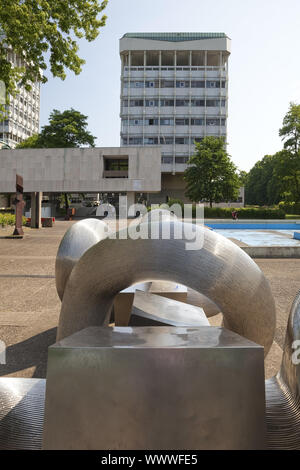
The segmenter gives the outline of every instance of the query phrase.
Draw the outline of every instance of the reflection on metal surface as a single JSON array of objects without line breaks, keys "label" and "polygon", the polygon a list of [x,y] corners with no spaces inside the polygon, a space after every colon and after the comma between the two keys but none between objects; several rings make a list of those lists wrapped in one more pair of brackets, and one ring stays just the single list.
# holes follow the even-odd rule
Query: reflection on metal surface
[{"label": "reflection on metal surface", "polygon": [[[87,326],[100,325],[107,320],[115,294],[136,282],[146,282],[153,279],[170,281],[186,285],[214,301],[223,311],[225,324],[232,330],[264,346],[268,350],[274,335],[275,312],[274,303],[268,283],[255,263],[235,245],[221,236],[200,227],[204,236],[204,247],[197,251],[185,251],[185,240],[106,240],[106,224],[98,220],[89,219],[75,224],[66,234],[60,246],[56,265],[57,289],[63,300],[58,337],[62,338]],[[282,365],[278,376],[266,381],[266,412],[268,448],[273,449],[300,449],[300,367],[292,358],[294,341],[300,340],[300,292],[296,297],[290,312]],[[0,378],[0,449],[41,449],[44,414],[45,379]],[[132,349],[151,349],[159,340],[176,349],[184,348],[187,344],[187,327],[177,328],[177,337],[171,335],[158,339],[155,334],[150,338],[146,331],[134,336],[132,328],[115,328],[113,336],[109,333],[93,336],[94,346],[101,347],[111,344],[114,350],[122,349],[128,345],[128,334],[133,339]],[[91,346],[91,327],[79,333],[82,347]],[[195,348],[209,337],[203,332],[202,339],[190,330],[190,346],[194,342]],[[216,329],[210,343],[211,347],[216,347],[223,342],[221,330]],[[64,346],[72,346],[73,338],[64,338]],[[140,401],[144,408],[151,395],[147,394]],[[178,361],[174,360],[175,367],[178,374]],[[77,369],[78,364],[74,364],[74,375]],[[229,349],[236,349],[232,343]],[[183,411],[187,404],[181,404]],[[185,368],[179,373],[184,375]],[[194,408],[190,407],[189,412],[193,412]],[[111,398],[111,389],[107,395]],[[211,413],[214,407],[208,407]]]},{"label": "reflection on metal surface", "polygon": [[73,268],[83,254],[92,246],[107,237],[110,232],[106,223],[97,219],[90,218],[82,220],[72,225],[65,234],[60,244],[56,259],[55,272],[57,293],[62,301],[65,286]]},{"label": "reflection on metal surface", "polygon": [[27,449],[36,450],[41,449],[44,415],[45,390],[46,380],[42,379],[6,378],[0,378],[0,450],[6,450]]},{"label": "reflection on metal surface", "polygon": [[91,327],[76,333],[49,348],[43,444],[43,449],[107,449],[111,450],[150,449],[262,449],[265,445],[265,412],[263,348],[223,328],[205,327],[194,328],[157,326],[124,328]]},{"label": "reflection on metal surface", "polygon": [[193,326],[210,326],[209,322],[202,308],[201,308],[153,294],[149,292],[136,291],[134,297],[133,304],[129,324],[131,326],[163,326],[163,325],[192,327]]},{"label": "reflection on metal surface", "polygon": [[282,364],[279,372],[275,378],[266,381],[266,396],[268,432],[268,444],[269,448],[287,449],[300,449],[300,356],[299,349],[300,343],[297,344],[298,350],[298,355],[292,356],[295,351],[293,347],[294,341],[300,340],[300,291],[295,298],[290,313],[287,328]]},{"label": "reflection on metal surface", "polygon": [[186,238],[178,239],[172,238],[172,234],[187,231],[184,223],[177,221],[163,221],[158,224],[159,233],[163,233],[166,223],[171,225],[171,239],[131,239],[126,228],[120,239],[105,239],[95,245],[83,254],[79,262],[75,266],[65,288],[58,328],[58,340],[89,326],[108,325],[111,308],[115,297],[120,291],[135,283],[153,280],[165,280],[183,284],[203,294],[219,306],[223,314],[226,327],[256,343],[264,345],[266,355],[272,344],[275,328],[275,304],[268,282],[255,262],[233,243],[221,236],[201,226],[194,226],[194,234],[203,240],[203,247],[198,250],[186,250]]}]

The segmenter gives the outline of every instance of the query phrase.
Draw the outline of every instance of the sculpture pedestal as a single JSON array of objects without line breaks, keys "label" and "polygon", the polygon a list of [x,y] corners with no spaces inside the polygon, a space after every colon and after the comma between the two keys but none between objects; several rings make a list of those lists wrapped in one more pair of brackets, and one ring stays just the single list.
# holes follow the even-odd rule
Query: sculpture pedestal
[{"label": "sculpture pedestal", "polygon": [[175,327],[90,327],[72,335],[49,348],[43,449],[174,449],[260,449],[265,447],[265,400],[263,348],[223,328],[206,326],[197,328]]}]

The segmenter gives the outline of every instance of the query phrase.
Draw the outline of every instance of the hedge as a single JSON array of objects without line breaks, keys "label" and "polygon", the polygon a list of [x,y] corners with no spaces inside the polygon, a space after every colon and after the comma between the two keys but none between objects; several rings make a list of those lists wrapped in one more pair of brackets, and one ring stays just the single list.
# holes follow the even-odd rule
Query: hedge
[{"label": "hedge", "polygon": [[237,211],[239,219],[285,219],[285,212],[281,209],[259,208],[225,208],[215,207],[211,208],[206,206],[204,209],[205,218],[232,218],[232,212],[233,210]]},{"label": "hedge", "polygon": [[[247,208],[217,207],[209,208],[211,207],[204,207],[204,218],[217,218],[232,219],[232,212],[237,211],[238,215],[238,219],[285,219],[285,211],[281,208],[273,208],[251,207]],[[177,199],[172,199],[167,202],[170,208],[174,204],[179,204],[182,208],[182,213],[184,216],[184,205],[182,201]],[[192,213],[194,219],[196,216],[196,207],[194,204]],[[156,204],[154,208],[158,208],[160,204]],[[153,207],[147,207],[148,211]]]},{"label": "hedge", "polygon": [[281,201],[278,205],[280,209],[284,211],[287,215],[288,214],[300,215],[300,202],[291,202]]},{"label": "hedge", "polygon": [[[0,213],[0,226],[4,227],[8,225],[9,226],[14,226],[15,224],[15,216],[14,214],[6,213]],[[26,223],[26,217],[23,216],[22,219],[22,225],[25,225]]]}]

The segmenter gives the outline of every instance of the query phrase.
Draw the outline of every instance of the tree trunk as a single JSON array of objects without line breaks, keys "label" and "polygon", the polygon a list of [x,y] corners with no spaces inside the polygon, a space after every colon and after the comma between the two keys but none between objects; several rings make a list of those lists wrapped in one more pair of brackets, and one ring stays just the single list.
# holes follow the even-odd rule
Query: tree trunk
[{"label": "tree trunk", "polygon": [[212,205],[213,201],[211,199],[210,201],[210,208],[212,208]]}]

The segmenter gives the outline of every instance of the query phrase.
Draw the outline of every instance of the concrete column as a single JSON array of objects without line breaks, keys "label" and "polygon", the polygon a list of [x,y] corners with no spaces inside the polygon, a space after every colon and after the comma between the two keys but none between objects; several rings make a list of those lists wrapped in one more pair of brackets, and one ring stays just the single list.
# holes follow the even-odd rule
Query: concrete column
[{"label": "concrete column", "polygon": [[41,228],[42,224],[41,223],[41,212],[42,192],[35,192],[31,193],[31,228],[37,228],[37,229]]}]

